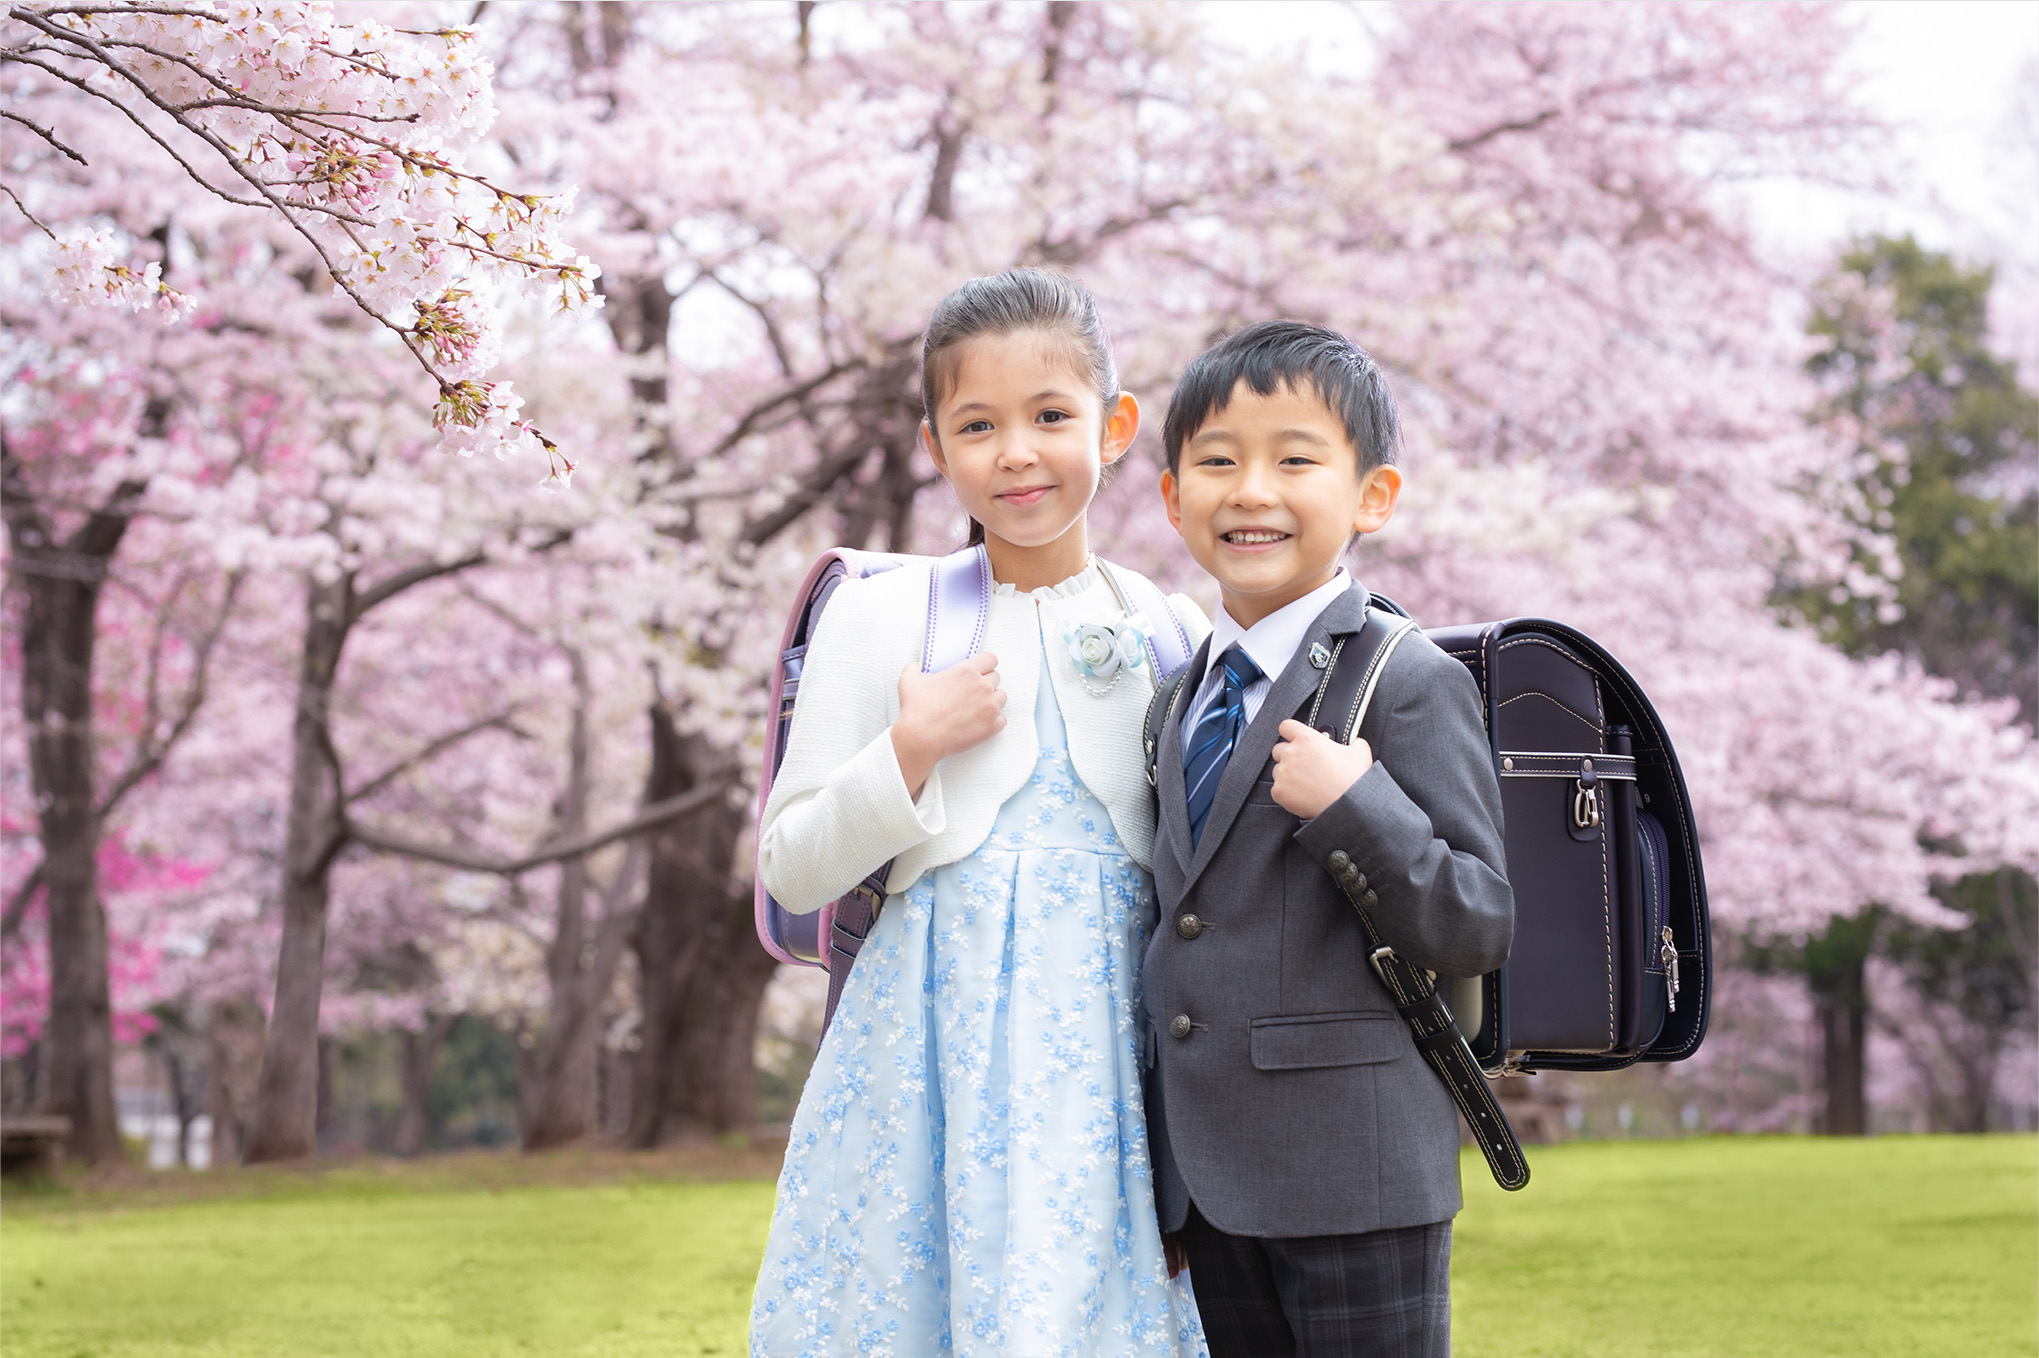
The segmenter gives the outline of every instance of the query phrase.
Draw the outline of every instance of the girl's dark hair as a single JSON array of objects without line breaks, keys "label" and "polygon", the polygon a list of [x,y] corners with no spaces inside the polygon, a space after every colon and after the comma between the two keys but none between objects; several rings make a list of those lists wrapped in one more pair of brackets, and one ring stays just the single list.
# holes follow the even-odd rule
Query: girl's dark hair
[{"label": "girl's dark hair", "polygon": [[[955,378],[958,347],[967,340],[986,335],[1003,335],[1035,329],[1067,345],[1069,356],[1098,393],[1101,411],[1109,411],[1119,394],[1116,364],[1092,293],[1076,279],[1031,268],[1021,268],[970,280],[949,293],[936,307],[923,336],[921,381],[925,416],[933,432],[937,407]],[[972,519],[969,543],[974,546],[984,542],[984,527]]]}]

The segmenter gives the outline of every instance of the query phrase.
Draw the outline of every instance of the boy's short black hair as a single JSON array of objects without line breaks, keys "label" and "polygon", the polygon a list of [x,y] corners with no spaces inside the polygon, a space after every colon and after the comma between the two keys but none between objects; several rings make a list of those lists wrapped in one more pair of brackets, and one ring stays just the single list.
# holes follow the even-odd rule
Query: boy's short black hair
[{"label": "boy's short black hair", "polygon": [[1358,474],[1395,462],[1400,437],[1397,407],[1379,366],[1365,351],[1337,331],[1305,322],[1280,320],[1257,323],[1235,333],[1191,360],[1178,381],[1163,428],[1168,471],[1179,474],[1181,450],[1213,415],[1224,410],[1242,379],[1258,395],[1269,396],[1280,390],[1312,389],[1339,418],[1359,457]]}]

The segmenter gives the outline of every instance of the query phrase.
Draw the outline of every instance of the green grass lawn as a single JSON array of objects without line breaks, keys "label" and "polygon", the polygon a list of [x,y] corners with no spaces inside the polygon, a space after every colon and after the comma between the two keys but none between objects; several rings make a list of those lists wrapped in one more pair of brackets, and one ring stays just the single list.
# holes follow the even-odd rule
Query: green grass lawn
[{"label": "green grass lawn", "polygon": [[[70,1358],[552,1355],[680,1358],[742,1354],[745,1313],[772,1198],[766,1179],[703,1180],[700,1162],[470,1157],[397,1169],[382,1165],[294,1175],[237,1171],[180,1188],[10,1191],[0,1212],[0,1339],[8,1358]],[[1860,1142],[1773,1138],[1578,1144],[1532,1151],[1535,1181],[1523,1194],[1501,1194],[1476,1158],[1465,1164],[1468,1205],[1455,1237],[1455,1351],[1463,1358],[1544,1355],[1748,1356],[2021,1355],[2039,1354],[2039,1142],[2031,1138],[1889,1138]],[[757,1158],[728,1157],[705,1173],[758,1172]]]}]

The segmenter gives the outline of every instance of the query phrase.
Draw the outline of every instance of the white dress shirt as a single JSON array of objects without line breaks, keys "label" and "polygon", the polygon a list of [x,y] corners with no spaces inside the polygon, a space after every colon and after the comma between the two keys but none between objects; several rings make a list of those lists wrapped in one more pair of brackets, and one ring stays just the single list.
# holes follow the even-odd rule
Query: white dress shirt
[{"label": "white dress shirt", "polygon": [[1243,696],[1246,724],[1251,725],[1277,678],[1286,668],[1321,611],[1353,583],[1342,565],[1332,580],[1265,617],[1249,628],[1242,628],[1221,605],[1213,625],[1205,673],[1183,717],[1179,731],[1183,757],[1187,762],[1193,731],[1209,707],[1223,696],[1224,674],[1218,660],[1235,642],[1261,671],[1261,677],[1245,687]]}]

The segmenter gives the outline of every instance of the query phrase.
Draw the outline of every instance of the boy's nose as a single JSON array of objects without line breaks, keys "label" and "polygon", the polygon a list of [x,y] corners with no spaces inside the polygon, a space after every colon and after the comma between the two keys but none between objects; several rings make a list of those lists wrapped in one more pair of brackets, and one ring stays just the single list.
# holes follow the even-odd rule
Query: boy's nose
[{"label": "boy's nose", "polygon": [[1276,480],[1272,471],[1249,462],[1241,468],[1240,474],[1233,483],[1230,500],[1233,505],[1241,507],[1263,507],[1277,503]]}]

